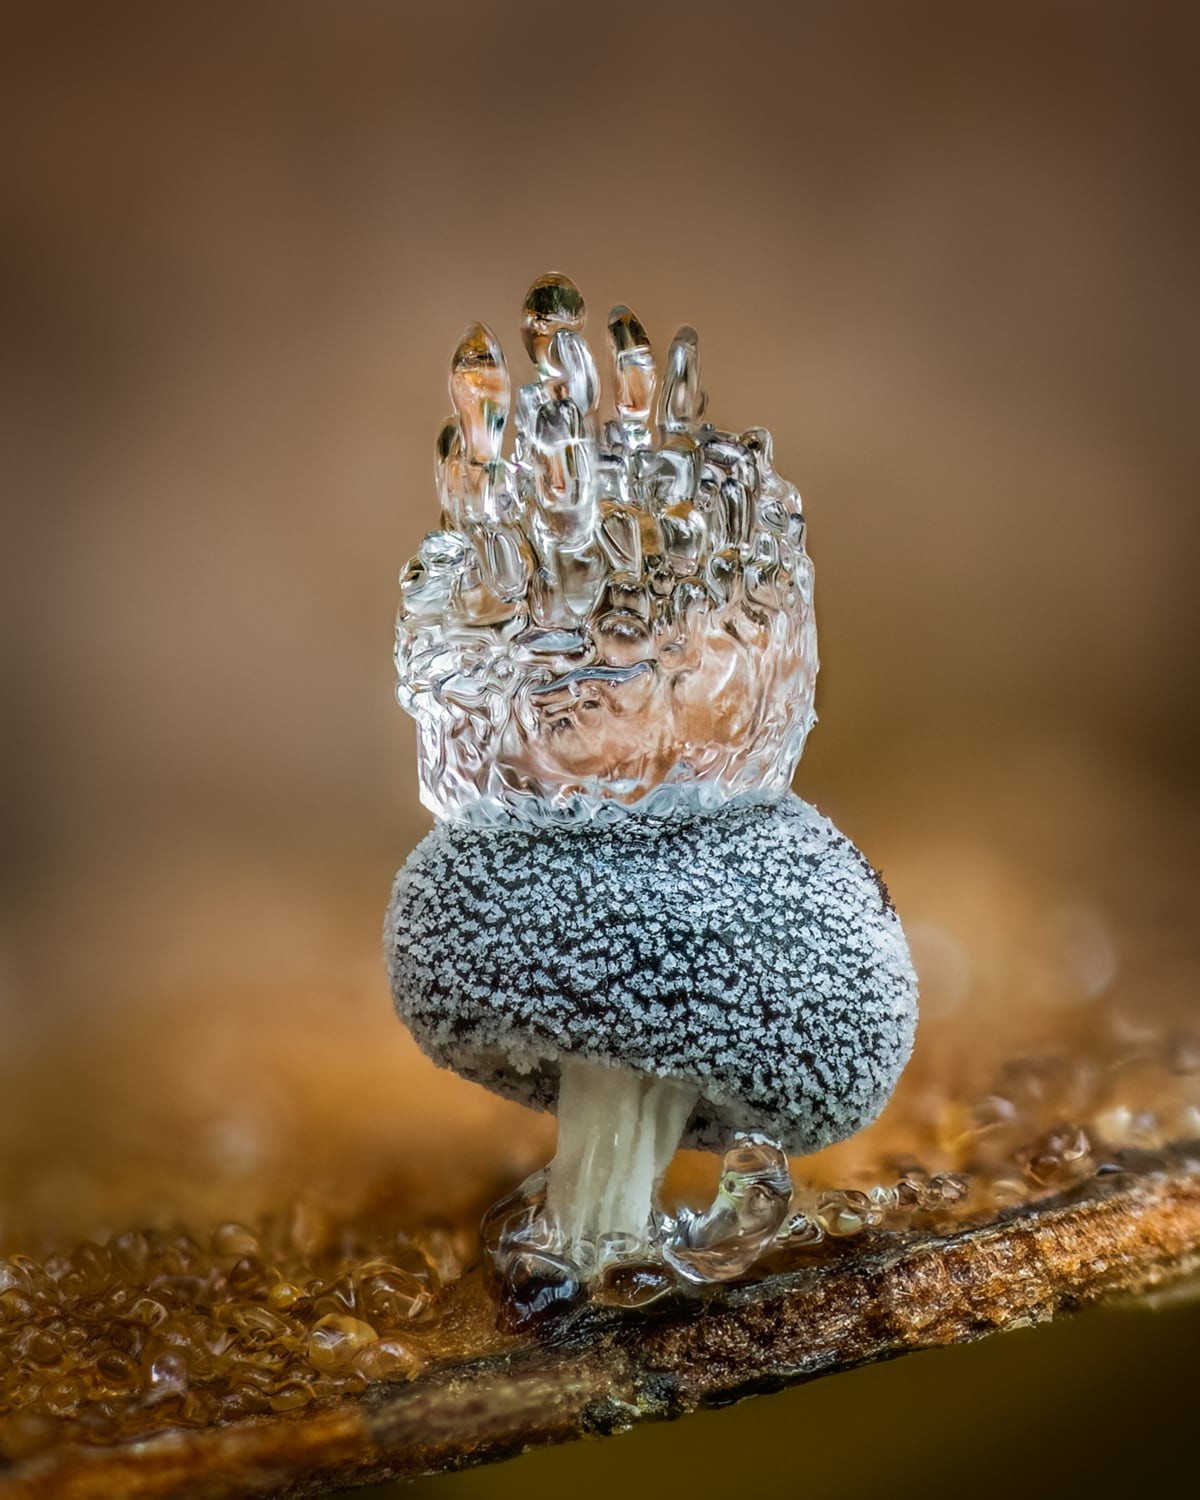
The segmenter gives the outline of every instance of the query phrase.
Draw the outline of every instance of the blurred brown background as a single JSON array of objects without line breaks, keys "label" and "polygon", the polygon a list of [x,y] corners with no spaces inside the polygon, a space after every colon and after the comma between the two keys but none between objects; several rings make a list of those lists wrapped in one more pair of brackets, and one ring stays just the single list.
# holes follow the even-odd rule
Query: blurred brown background
[{"label": "blurred brown background", "polygon": [[[4,899],[0,1005],[12,1084],[0,1115],[9,1225],[93,1223],[125,1153],[172,1156],[172,1198],[187,1206],[193,1179],[268,1160],[263,1117],[310,1130],[339,1088],[424,1099],[428,1072],[390,1020],[377,938],[390,873],[427,824],[416,798],[412,728],[391,704],[390,636],[397,569],[435,518],[431,457],[450,352],[468,319],[491,322],[519,368],[516,316],[528,281],[552,267],[577,279],[599,324],[612,301],[632,303],[661,350],[680,321],[698,325],[714,420],[773,429],[780,467],[805,493],[818,579],[822,717],[796,782],[881,864],[912,931],[931,1016],[970,1013],[1029,981],[1028,952],[1076,966],[1077,987],[1194,990],[1197,565],[1197,10],[1189,4],[453,5],[296,3],[7,5],[3,12],[0,273],[4,536]],[[1042,1409],[1073,1432],[1100,1397],[1073,1377],[1144,1358],[1168,1390],[1190,1325],[1180,1313],[1155,1335],[1062,1334],[1062,1387],[1037,1385],[1037,1334],[971,1360],[970,1453],[1027,1452]],[[819,1484],[830,1497],[940,1486],[919,1461],[855,1447],[856,1411],[941,1399],[919,1360],[764,1404],[849,1446]],[[629,1440],[628,1453],[701,1494],[711,1453],[759,1418],[736,1413]],[[755,1438],[737,1468],[744,1487],[803,1481]],[[439,1081],[450,1137],[478,1135],[473,1091]],[[596,1456],[581,1449],[540,1459],[548,1482],[576,1485]],[[439,1484],[495,1493],[523,1482],[521,1466]],[[356,1140],[387,1133],[360,1101]],[[996,1405],[1014,1387],[1041,1393],[1027,1408]],[[210,1154],[189,1157],[181,1118]]]}]

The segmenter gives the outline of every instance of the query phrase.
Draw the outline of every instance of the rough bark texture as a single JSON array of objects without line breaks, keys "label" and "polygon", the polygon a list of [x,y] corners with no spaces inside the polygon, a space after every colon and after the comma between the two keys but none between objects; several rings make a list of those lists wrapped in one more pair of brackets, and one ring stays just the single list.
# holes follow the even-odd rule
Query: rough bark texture
[{"label": "rough bark texture", "polygon": [[89,1500],[118,1495],[138,1499],[317,1495],[335,1487],[469,1466],[513,1455],[532,1447],[618,1431],[644,1420],[667,1419],[911,1351],[968,1341],[1113,1301],[1180,1286],[1200,1273],[1200,1152],[1200,1147],[1145,1161],[1063,1197],[1016,1209],[946,1235],[877,1236],[824,1263],[727,1289],[652,1319],[596,1311],[559,1328],[551,1338],[510,1342],[434,1368],[408,1386],[374,1386],[365,1397],[319,1413],[250,1421],[199,1431],[166,1433],[133,1445],[60,1449],[11,1468],[0,1479],[4,1500]]}]

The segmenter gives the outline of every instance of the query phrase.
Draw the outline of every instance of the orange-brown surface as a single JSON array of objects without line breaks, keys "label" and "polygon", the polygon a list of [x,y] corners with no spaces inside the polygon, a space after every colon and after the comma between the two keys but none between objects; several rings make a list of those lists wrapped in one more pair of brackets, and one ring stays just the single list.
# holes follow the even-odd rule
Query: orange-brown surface
[{"label": "orange-brown surface", "polygon": [[[881,867],[909,930],[924,991],[919,1049],[889,1115],[861,1139],[796,1169],[814,1192],[896,1187],[909,1164],[970,1179],[963,1214],[1082,1183],[1116,1151],[1188,1133],[1196,1012],[1196,306],[1194,19],[1187,6],[691,6],[683,17],[619,4],[565,20],[559,7],[471,5],[443,15],[313,3],[184,9],[134,4],[12,7],[3,54],[3,569],[4,833],[0,858],[0,1239],[5,1442],[13,1452],[269,1408],[262,1421],[330,1413],[387,1359],[425,1380],[457,1336],[442,1320],[480,1208],[552,1151],[552,1128],[427,1067],[390,1016],[378,936],[392,870],[422,832],[411,729],[391,705],[389,649],[397,570],[436,515],[431,466],[449,356],[465,322],[482,316],[511,342],[524,287],[549,264],[571,273],[596,308],[629,300],[661,350],[680,321],[699,326],[714,415],[774,429],[778,464],[806,496],[821,637],[820,719],[795,782]],[[992,1426],[984,1402],[956,1430],[979,1451],[1032,1452],[1031,1421]],[[1076,1365],[1052,1400],[1064,1431],[1085,1431],[1098,1400]],[[855,1251],[901,1230],[861,1219],[857,1198],[822,1208]],[[1164,1316],[1144,1368],[1172,1370],[1182,1326]],[[880,1469],[849,1462],[827,1493],[877,1493]],[[823,1418],[833,1441],[851,1443],[861,1418],[850,1396]],[[680,1161],[673,1191],[703,1198],[714,1163]],[[684,1426],[657,1460],[666,1474],[695,1461]],[[396,1286],[366,1288],[368,1259],[413,1297],[399,1320]],[[880,1408],[922,1386],[893,1368]],[[1035,1387],[1036,1370],[1012,1355],[1007,1389]],[[225,1343],[189,1363],[192,1335]],[[478,1301],[468,1340],[490,1326]]]}]

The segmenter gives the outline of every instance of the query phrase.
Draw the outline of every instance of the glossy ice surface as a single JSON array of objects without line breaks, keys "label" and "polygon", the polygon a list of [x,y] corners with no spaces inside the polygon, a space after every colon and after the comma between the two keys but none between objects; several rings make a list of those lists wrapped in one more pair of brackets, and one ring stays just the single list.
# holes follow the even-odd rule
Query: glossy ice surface
[{"label": "glossy ice surface", "polygon": [[[547,825],[611,818],[633,809],[671,814],[777,795],[786,789],[812,723],[817,656],[810,562],[799,493],[774,471],[768,432],[725,433],[705,422],[696,334],[686,326],[676,334],[660,376],[646,332],[629,308],[614,307],[607,326],[614,417],[600,421],[600,378],[584,337],[584,301],[567,278],[551,274],[534,283],[525,302],[522,333],[536,376],[512,398],[506,361],[497,339],[482,323],[468,328],[452,361],[450,392],[455,410],[438,437],[436,470],[443,517],[402,573],[395,653],[399,702],[418,722],[422,800],[438,817],[485,824],[513,817]],[[501,456],[504,433],[514,431],[512,456]]]}]

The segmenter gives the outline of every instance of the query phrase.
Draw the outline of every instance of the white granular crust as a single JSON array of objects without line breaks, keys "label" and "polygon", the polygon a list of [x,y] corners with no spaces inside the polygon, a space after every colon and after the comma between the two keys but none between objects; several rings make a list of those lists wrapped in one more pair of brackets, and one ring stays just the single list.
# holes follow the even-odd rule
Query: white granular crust
[{"label": "white granular crust", "polygon": [[720,1151],[738,1132],[763,1131],[794,1153],[807,1153],[854,1133],[879,1115],[911,1051],[916,1021],[916,982],[901,926],[881,881],[853,844],[811,806],[790,794],[779,802],[683,820],[627,819],[611,825],[568,830],[516,826],[489,831],[442,823],[417,846],[396,878],[386,929],[389,969],[398,1013],[432,1060],[525,1105],[555,1109],[560,1056],[576,1056],[690,1082],[701,1094],[682,1143]]}]

